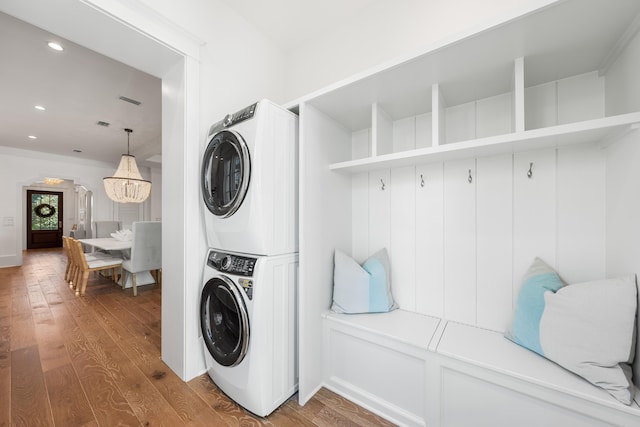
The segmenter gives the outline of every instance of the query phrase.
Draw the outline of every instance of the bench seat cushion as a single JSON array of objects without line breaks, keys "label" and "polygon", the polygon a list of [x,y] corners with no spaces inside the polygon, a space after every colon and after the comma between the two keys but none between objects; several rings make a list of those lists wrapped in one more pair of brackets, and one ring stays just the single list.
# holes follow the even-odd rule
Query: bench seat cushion
[{"label": "bench seat cushion", "polygon": [[322,316],[326,319],[391,339],[423,349],[428,349],[430,342],[436,333],[438,327],[443,321],[438,318],[404,310],[399,309],[391,312],[385,313],[351,314],[340,314],[332,312],[327,312]]},{"label": "bench seat cushion", "polygon": [[517,378],[622,411],[640,416],[640,408],[637,403],[633,402],[628,406],[621,403],[607,392],[602,389],[595,387],[582,378],[564,369],[555,363],[504,338],[501,333],[452,322],[447,322],[437,348],[437,352],[448,357],[466,362],[487,369]]}]

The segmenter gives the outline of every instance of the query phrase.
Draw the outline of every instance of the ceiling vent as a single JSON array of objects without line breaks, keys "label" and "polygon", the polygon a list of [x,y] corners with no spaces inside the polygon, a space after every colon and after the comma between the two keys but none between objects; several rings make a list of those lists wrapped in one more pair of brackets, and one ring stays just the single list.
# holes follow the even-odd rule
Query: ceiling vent
[{"label": "ceiling vent", "polygon": [[103,121],[98,121],[96,124],[103,127],[109,127],[110,125],[110,123]]},{"label": "ceiling vent", "polygon": [[118,98],[121,100],[135,105],[138,106],[142,103],[141,102],[127,97],[121,96]]}]

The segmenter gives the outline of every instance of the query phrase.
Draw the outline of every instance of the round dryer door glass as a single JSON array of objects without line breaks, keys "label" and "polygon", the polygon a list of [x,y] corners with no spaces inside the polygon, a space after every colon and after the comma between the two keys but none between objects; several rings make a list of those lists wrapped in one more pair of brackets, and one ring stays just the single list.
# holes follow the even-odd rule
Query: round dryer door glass
[{"label": "round dryer door glass", "polygon": [[226,217],[233,215],[238,209],[244,200],[249,186],[251,162],[247,145],[241,135],[236,132],[227,130],[219,132],[213,136],[208,145],[204,155],[202,167],[201,184],[204,201],[210,212],[217,216]]},{"label": "round dryer door glass", "polygon": [[249,340],[249,317],[241,293],[232,281],[224,276],[211,278],[203,288],[201,299],[201,327],[204,340],[209,352],[218,363],[224,366],[235,366],[243,360],[247,351]]}]

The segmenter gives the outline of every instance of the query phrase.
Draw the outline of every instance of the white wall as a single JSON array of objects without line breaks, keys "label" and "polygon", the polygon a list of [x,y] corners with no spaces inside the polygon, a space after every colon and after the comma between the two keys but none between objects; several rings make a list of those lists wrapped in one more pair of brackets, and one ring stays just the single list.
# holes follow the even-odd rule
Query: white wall
[{"label": "white wall", "polygon": [[496,23],[531,10],[554,2],[554,0],[485,0],[481,1],[465,0],[396,0],[373,2],[351,21],[344,25],[329,29],[318,37],[288,53],[286,61],[287,99],[296,99],[308,93],[373,67],[401,57],[407,57],[426,50],[435,43],[440,43],[455,35],[474,32],[492,23]]},{"label": "white wall", "polygon": [[150,212],[147,218],[152,221],[162,221],[162,170],[159,168],[150,168],[150,179],[152,183],[152,188],[150,198]]},{"label": "white wall", "polygon": [[222,2],[215,0],[187,0],[179,2],[171,0],[139,0],[158,12],[168,20],[185,29],[204,42],[201,51],[201,67],[200,71],[201,87],[201,130],[203,143],[209,126],[224,117],[227,113],[239,110],[262,98],[268,98],[277,103],[284,103],[284,52],[270,42],[235,12]]}]

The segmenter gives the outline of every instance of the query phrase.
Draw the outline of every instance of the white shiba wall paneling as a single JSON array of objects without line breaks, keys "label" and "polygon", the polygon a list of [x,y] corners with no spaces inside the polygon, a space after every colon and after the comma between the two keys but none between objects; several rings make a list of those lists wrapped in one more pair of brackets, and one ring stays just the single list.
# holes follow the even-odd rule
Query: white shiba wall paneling
[{"label": "white shiba wall paneling", "polygon": [[[540,257],[552,267],[556,268],[556,149],[545,149],[514,154],[513,184],[514,188],[513,227],[514,231],[513,242],[513,297],[517,299],[521,278],[535,257]],[[531,178],[527,175],[531,168]]]},{"label": "white shiba wall paneling", "polygon": [[484,328],[502,331],[507,324],[512,314],[512,279],[513,209],[513,162],[512,155],[502,155],[500,156],[477,158],[477,210],[476,214],[477,222],[477,325]]},{"label": "white shiba wall paneling", "polygon": [[391,177],[389,168],[369,173],[369,207],[368,211],[369,219],[369,254],[372,254],[383,248],[390,249],[391,239]]},{"label": "white shiba wall paneling", "polygon": [[568,283],[574,283],[604,278],[606,274],[605,268],[606,250],[605,228],[606,210],[604,201],[606,182],[605,158],[601,149],[592,145],[567,147],[558,150],[557,185],[558,227],[557,266],[563,277]]},{"label": "white shiba wall paneling", "polygon": [[415,242],[416,312],[437,317],[444,317],[444,228],[443,183],[443,163],[416,166],[415,206],[416,210],[415,221]]},{"label": "white shiba wall paneling", "polygon": [[468,324],[476,324],[476,208],[475,204],[476,176],[475,159],[466,159],[458,161],[444,163],[444,314],[446,318]]},{"label": "white shiba wall paneling", "polygon": [[392,272],[392,283],[403,284],[395,288],[394,296],[400,306],[407,310],[416,311],[416,296],[415,255],[416,229],[415,206],[416,202],[415,195],[415,167],[409,167],[391,169],[391,221],[392,227],[390,251],[394,257]]}]

